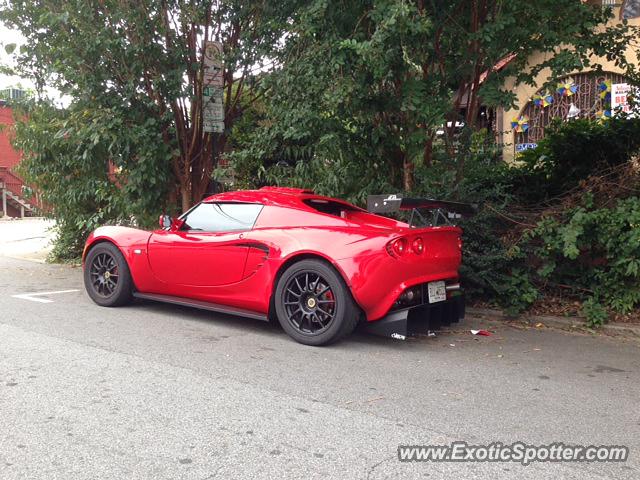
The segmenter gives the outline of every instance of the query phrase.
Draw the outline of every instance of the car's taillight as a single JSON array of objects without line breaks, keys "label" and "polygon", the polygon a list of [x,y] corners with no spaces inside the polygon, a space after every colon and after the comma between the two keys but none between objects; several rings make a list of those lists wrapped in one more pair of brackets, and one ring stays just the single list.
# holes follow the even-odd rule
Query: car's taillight
[{"label": "car's taillight", "polygon": [[463,243],[461,236],[460,238],[459,236],[457,240],[458,243],[458,247],[460,251],[462,251]]},{"label": "car's taillight", "polygon": [[392,244],[392,248],[394,252],[395,253],[399,256],[403,255],[404,254],[406,250],[406,246],[407,242],[404,238],[402,238],[395,240]]},{"label": "car's taillight", "polygon": [[413,240],[412,247],[413,251],[417,254],[422,254],[422,253],[424,249],[424,243],[421,237],[418,237]]},{"label": "car's taillight", "polygon": [[391,256],[398,257],[402,256],[405,252],[407,248],[407,241],[403,238],[399,238],[390,242],[387,246],[387,251]]}]

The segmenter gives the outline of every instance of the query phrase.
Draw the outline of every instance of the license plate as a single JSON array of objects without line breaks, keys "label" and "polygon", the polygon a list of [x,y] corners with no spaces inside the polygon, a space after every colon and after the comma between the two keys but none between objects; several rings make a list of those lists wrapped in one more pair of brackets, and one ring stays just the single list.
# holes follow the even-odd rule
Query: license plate
[{"label": "license plate", "polygon": [[434,303],[446,300],[446,289],[444,281],[437,281],[428,283],[428,299],[429,303]]}]

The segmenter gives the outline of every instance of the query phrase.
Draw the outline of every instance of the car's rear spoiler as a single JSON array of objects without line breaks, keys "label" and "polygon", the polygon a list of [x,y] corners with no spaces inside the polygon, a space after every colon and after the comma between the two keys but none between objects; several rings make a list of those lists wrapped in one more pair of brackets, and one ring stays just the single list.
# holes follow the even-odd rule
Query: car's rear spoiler
[{"label": "car's rear spoiler", "polygon": [[372,213],[390,213],[402,210],[409,210],[421,208],[436,210],[442,210],[461,216],[471,215],[477,211],[477,205],[464,203],[422,198],[403,198],[401,194],[391,194],[389,195],[369,195],[367,199],[367,210]]}]

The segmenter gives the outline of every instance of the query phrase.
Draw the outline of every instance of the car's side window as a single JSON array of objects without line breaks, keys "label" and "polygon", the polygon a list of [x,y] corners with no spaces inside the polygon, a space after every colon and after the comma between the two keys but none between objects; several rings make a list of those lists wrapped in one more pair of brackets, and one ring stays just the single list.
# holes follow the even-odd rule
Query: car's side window
[{"label": "car's side window", "polygon": [[251,230],[263,206],[259,204],[235,203],[201,203],[186,214],[184,218],[184,223],[181,230],[212,232],[229,232]]}]

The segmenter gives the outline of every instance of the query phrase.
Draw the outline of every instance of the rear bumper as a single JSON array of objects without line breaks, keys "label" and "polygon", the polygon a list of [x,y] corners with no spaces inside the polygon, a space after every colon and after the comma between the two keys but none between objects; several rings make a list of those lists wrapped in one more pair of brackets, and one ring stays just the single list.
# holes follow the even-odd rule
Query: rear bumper
[{"label": "rear bumper", "polygon": [[463,293],[444,301],[433,304],[424,304],[419,306],[391,312],[379,320],[365,323],[363,327],[365,331],[378,335],[400,339],[419,334],[424,334],[438,329],[443,326],[448,326],[464,319],[465,311],[465,301]]}]

